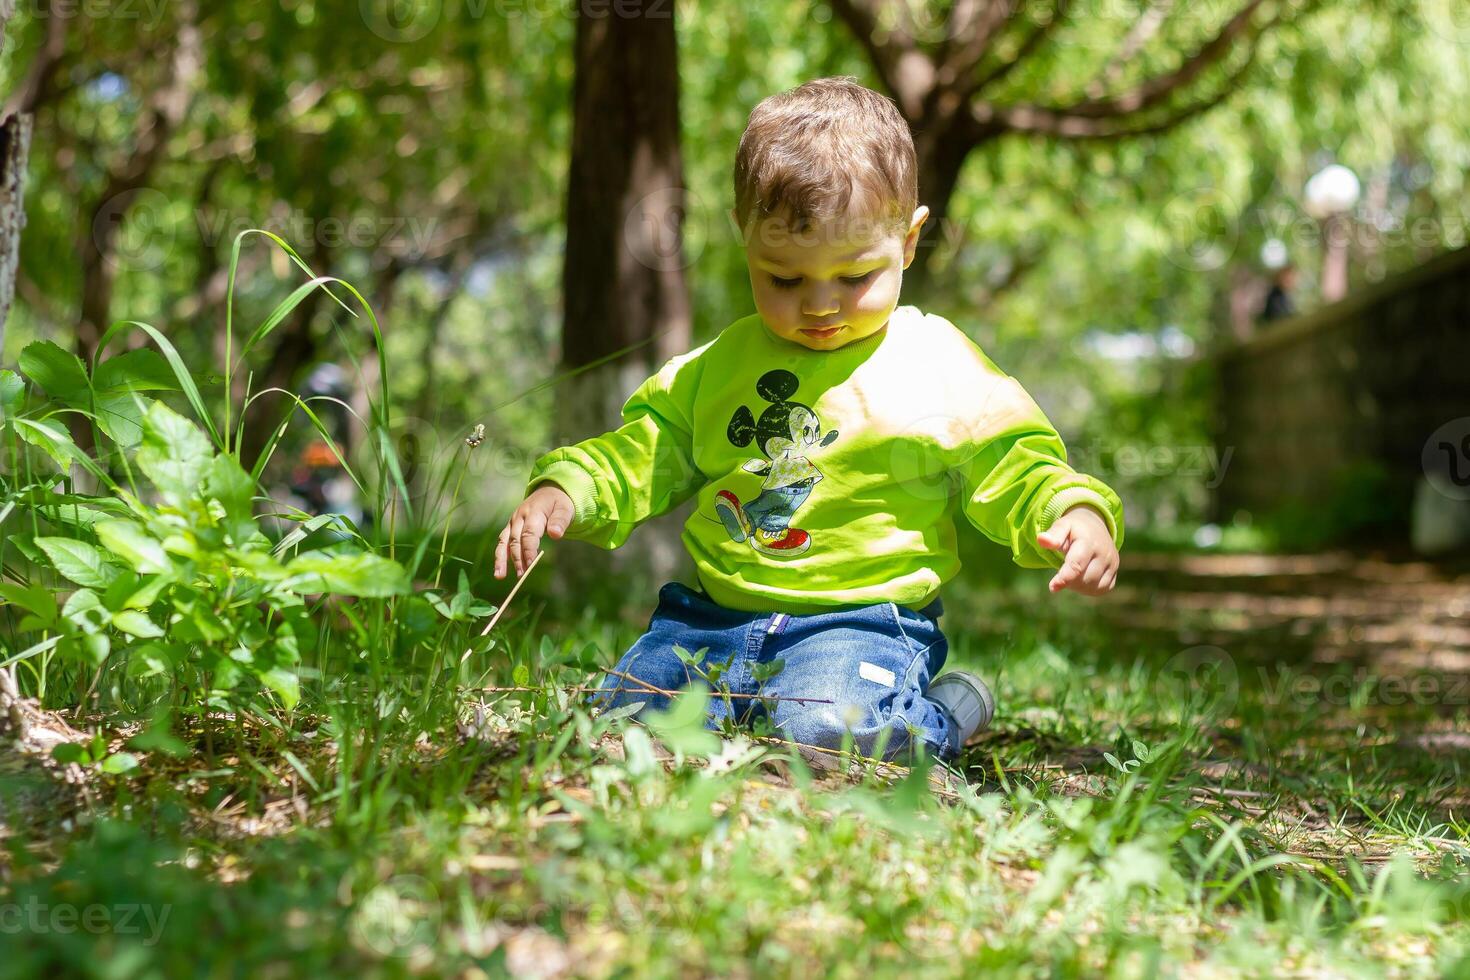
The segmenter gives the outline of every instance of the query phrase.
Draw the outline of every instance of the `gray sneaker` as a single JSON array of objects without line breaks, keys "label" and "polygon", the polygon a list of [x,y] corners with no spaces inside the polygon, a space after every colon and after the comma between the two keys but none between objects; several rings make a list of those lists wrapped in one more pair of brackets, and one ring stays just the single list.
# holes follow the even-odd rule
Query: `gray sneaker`
[{"label": "gray sneaker", "polygon": [[965,671],[956,670],[942,674],[931,683],[926,693],[929,699],[936,702],[946,710],[954,721],[959,732],[959,744],[963,745],[977,732],[987,728],[994,715],[994,698],[986,684],[975,675]]}]

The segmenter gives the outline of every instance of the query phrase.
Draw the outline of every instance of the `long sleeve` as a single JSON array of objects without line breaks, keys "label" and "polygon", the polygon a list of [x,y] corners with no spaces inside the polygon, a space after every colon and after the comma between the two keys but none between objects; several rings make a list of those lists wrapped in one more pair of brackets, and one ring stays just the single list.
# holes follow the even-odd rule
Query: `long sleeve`
[{"label": "long sleeve", "polygon": [[1081,503],[1092,506],[1106,522],[1116,547],[1122,548],[1124,527],[1123,510],[1119,496],[1103,482],[1068,465],[1064,443],[1041,409],[1015,380],[1004,376],[989,406],[990,426],[975,452],[954,469],[962,495],[960,505],[968,521],[992,540],[1009,547],[1016,564],[1030,568],[1059,567],[1065,559],[1060,552],[1040,547],[1035,539],[1068,509]]},{"label": "long sleeve", "polygon": [[693,458],[691,410],[699,365],[690,363],[692,354],[671,358],[659,371],[638,387],[621,408],[624,425],[612,431],[544,454],[535,461],[527,483],[527,493],[543,482],[553,482],[569,494],[575,507],[574,519],[564,536],[612,549],[624,543],[637,525],[678,505],[701,487],[704,479]]}]

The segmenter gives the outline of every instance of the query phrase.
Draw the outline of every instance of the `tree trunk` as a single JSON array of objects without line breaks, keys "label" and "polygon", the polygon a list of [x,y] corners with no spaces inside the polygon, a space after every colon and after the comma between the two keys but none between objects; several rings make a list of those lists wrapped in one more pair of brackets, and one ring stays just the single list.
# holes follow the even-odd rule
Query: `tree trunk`
[{"label": "tree trunk", "polygon": [[5,326],[14,293],[19,261],[19,237],[25,221],[23,194],[25,174],[31,137],[31,119],[29,115],[15,114],[0,123],[0,355],[4,349]]},{"label": "tree trunk", "polygon": [[955,124],[914,134],[917,159],[919,203],[929,208],[930,213],[913,261],[903,277],[906,302],[924,301],[933,273],[932,264],[936,251],[957,248],[962,241],[964,229],[955,225],[949,215],[950,206],[965,162],[970,152],[997,134],[968,132],[959,125]]},{"label": "tree trunk", "polygon": [[[553,438],[557,445],[576,441],[621,425],[619,408],[635,386],[672,355],[689,349],[690,316],[682,238],[685,198],[679,136],[678,67],[673,3],[647,0],[638,12],[580,9],[576,29],[572,132],[563,292],[565,309],[561,359],[564,368],[579,368],[611,356],[608,362],[577,375],[558,387]],[[653,577],[668,577],[680,560],[675,523],[668,517],[644,529],[611,559],[610,568],[626,572],[635,568]],[[594,560],[595,574],[609,570]],[[588,566],[578,555],[579,571]]]}]

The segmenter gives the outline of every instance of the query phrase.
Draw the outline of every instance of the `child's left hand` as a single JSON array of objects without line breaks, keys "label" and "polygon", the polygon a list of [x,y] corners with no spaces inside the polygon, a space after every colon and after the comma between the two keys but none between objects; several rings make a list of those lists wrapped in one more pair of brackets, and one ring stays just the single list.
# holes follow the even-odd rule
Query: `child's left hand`
[{"label": "child's left hand", "polygon": [[1100,515],[1088,505],[1077,505],[1068,510],[1036,538],[1042,547],[1062,551],[1066,560],[1048,585],[1053,593],[1069,588],[1089,596],[1102,596],[1113,589],[1120,558],[1106,524]]}]

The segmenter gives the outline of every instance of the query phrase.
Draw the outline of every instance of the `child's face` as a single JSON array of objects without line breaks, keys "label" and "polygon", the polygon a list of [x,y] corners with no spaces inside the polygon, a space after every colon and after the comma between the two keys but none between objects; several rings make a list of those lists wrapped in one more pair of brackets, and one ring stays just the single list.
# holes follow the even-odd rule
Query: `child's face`
[{"label": "child's face", "polygon": [[748,267],[758,313],[772,333],[813,350],[834,350],[882,330],[897,305],[903,271],[911,263],[928,209],[921,206],[916,210],[906,233],[871,221],[833,219],[812,224],[803,231],[792,231],[783,218],[768,218],[758,222],[747,236],[746,248]]}]

